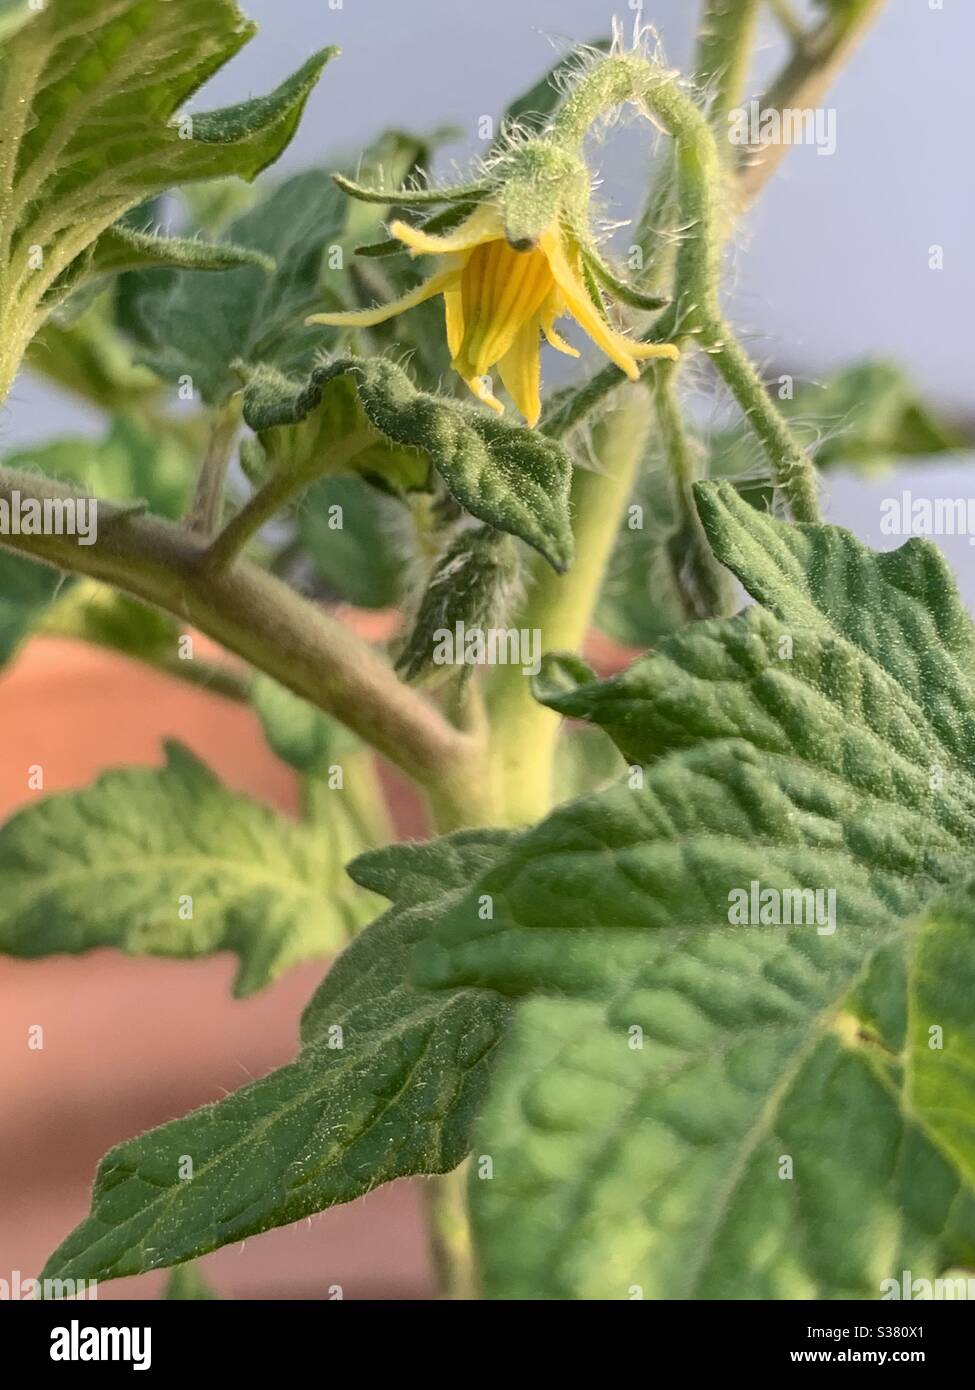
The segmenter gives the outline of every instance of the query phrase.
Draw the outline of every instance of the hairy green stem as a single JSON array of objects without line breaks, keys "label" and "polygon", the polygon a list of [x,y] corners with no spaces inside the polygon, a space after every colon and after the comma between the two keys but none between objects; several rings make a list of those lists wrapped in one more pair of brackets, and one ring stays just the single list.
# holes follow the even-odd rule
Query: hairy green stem
[{"label": "hairy green stem", "polygon": [[[436,812],[460,824],[468,823],[471,789],[482,780],[481,752],[476,742],[453,727],[431,703],[399,681],[389,664],[353,633],[281,581],[249,562],[240,561],[228,573],[210,574],[204,569],[205,542],[184,528],[151,516],[122,514],[104,502],[99,507],[98,543],[83,547],[68,535],[4,535],[1,544],[62,570],[101,580],[192,625],[348,726],[425,789]],[[0,497],[10,501],[13,493],[40,499],[80,500],[86,494],[30,473],[0,469]]]},{"label": "hairy green stem", "polygon": [[325,474],[341,471],[355,455],[376,439],[375,431],[363,430],[352,434],[316,468],[282,472],[271,477],[231,520],[208,548],[204,564],[213,573],[227,568],[245,548],[249,540],[292,501]]},{"label": "hairy green stem", "polygon": [[707,88],[710,94],[710,118],[716,125],[724,120],[740,100],[746,81],[759,8],[759,0],[705,0],[700,22],[695,73],[696,80]]},{"label": "hairy green stem", "polygon": [[773,403],[757,371],[726,324],[719,321],[706,327],[702,334],[702,344],[711,356],[752,429],[763,445],[771,465],[773,482],[787,500],[794,519],[801,522],[817,522],[820,516],[816,473],[805,450],[797,441]]},{"label": "hairy green stem", "polygon": [[689,620],[729,615],[737,605],[737,596],[731,576],[714,558],[694,502],[693,486],[703,475],[700,452],[685,430],[676,388],[678,364],[662,363],[658,369],[654,392],[657,420],[675,497],[678,525],[669,543],[670,556],[686,616]]},{"label": "hairy green stem", "polygon": [[[675,190],[681,224],[687,231],[676,255],[674,303],[651,331],[654,341],[667,334],[682,346],[695,337],[707,349],[745,412],[768,456],[774,485],[781,489],[798,519],[817,519],[815,466],[763,389],[754,368],[724,322],[720,308],[719,275],[723,229],[720,225],[725,169],[706,118],[672,77],[637,54],[618,54],[607,59],[580,82],[553,124],[553,131],[567,140],[580,139],[585,127],[607,109],[627,101],[645,104],[675,140]],[[617,378],[604,372],[600,379],[611,390]],[[590,383],[587,408],[595,402]],[[550,432],[562,429],[561,421]]]},{"label": "hairy green stem", "polygon": [[202,462],[195,494],[185,522],[188,529],[205,538],[209,538],[219,526],[222,518],[226,480],[240,421],[240,396],[235,395],[215,412],[205,456]]},{"label": "hairy green stem", "polygon": [[[598,470],[576,468],[571,493],[577,559],[566,575],[558,576],[542,561],[535,563],[526,604],[513,623],[518,627],[541,632],[541,651],[578,651],[588,631],[638,467],[643,458],[651,417],[650,402],[645,392],[632,392],[621,398],[617,408],[607,413],[593,430],[593,450]],[[491,761],[498,780],[506,825],[532,823],[548,813],[552,805],[554,756],[560,718],[534,700],[530,680],[519,666],[498,666],[487,695],[493,733]]]},{"label": "hairy green stem", "polygon": [[441,1297],[454,1301],[468,1301],[478,1298],[478,1286],[472,1237],[467,1211],[467,1193],[470,1165],[467,1160],[450,1173],[429,1178],[424,1186],[424,1196],[431,1251],[437,1283]]}]

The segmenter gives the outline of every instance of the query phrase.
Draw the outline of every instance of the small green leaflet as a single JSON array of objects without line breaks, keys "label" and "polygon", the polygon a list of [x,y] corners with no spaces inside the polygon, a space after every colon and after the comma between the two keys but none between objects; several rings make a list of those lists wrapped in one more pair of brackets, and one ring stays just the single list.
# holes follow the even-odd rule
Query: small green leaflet
[{"label": "small green leaflet", "polygon": [[316,367],[306,383],[291,382],[266,370],[254,374],[244,394],[244,420],[257,432],[274,467],[309,475],[355,470],[402,490],[425,485],[429,463],[439,472],[452,496],[472,515],[496,529],[517,536],[539,551],[558,572],[566,569],[572,558],[572,532],[569,514],[570,460],[558,444],[537,433],[490,417],[478,410],[416,389],[405,371],[387,358],[348,358],[339,358]]},{"label": "small green leaflet", "polygon": [[[352,1199],[397,1176],[449,1171],[466,1156],[472,1119],[482,1101],[489,1065],[509,1007],[496,993],[467,989],[447,995],[416,990],[404,980],[411,951],[428,930],[429,904],[456,892],[488,863],[503,838],[466,834],[416,849],[414,870],[409,845],[370,855],[352,869],[366,887],[380,889],[405,868],[414,906],[394,906],[354,942],[335,964],[303,1016],[299,1060],[221,1101],[112,1149],[98,1168],[91,1214],[49,1259],[46,1275],[108,1279],[170,1265]],[[193,1179],[184,1178],[186,1154],[193,1160]]]},{"label": "small green leaflet", "polygon": [[[492,987],[522,999],[474,1143],[493,1160],[493,1181],[471,1183],[486,1291],[500,1297],[648,1298],[880,1298],[882,1281],[908,1268],[924,1278],[975,1259],[975,1201],[970,1183],[972,1018],[966,986],[974,942],[971,913],[923,912],[968,878],[975,862],[975,635],[938,550],[921,541],[879,556],[836,527],[784,525],[754,510],[729,486],[702,485],[698,504],[712,547],[760,603],[736,618],[692,625],[610,682],[549,678],[541,688],[551,707],[607,729],[638,776],[562,807],[522,837],[446,911],[417,954],[413,977],[424,988]],[[928,1026],[944,1023],[944,1050],[928,1050]],[[769,916],[741,926],[742,913],[767,900]],[[493,918],[478,910],[489,894]]]},{"label": "small green leaflet", "polygon": [[84,791],[52,795],[21,811],[0,830],[0,871],[5,885],[0,915],[0,952],[26,958],[114,945],[130,953],[193,957],[229,949],[240,957],[235,993],[240,997],[261,988],[297,961],[336,953],[372,912],[372,900],[349,885],[330,841],[317,825],[297,824],[222,786],[208,769],[183,747],[168,745],[166,766],[158,770],[133,768],[109,772]]}]

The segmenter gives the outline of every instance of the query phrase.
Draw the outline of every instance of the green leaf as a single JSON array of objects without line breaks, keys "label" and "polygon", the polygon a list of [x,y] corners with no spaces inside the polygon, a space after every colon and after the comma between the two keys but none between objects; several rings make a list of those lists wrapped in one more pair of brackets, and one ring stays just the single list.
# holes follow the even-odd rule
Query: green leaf
[{"label": "green leaf", "polygon": [[[165,379],[174,381],[188,375],[205,400],[217,402],[241,385],[233,363],[268,363],[285,372],[308,372],[323,340],[321,330],[304,327],[304,318],[321,303],[322,263],[326,248],[340,240],[346,213],[345,201],[324,172],[311,170],[269,187],[260,201],[229,224],[225,232],[228,241],[258,262],[203,280],[193,274],[151,272],[130,279],[125,287],[125,325],[143,345],[139,358]],[[276,264],[277,269],[269,275],[262,261]]]},{"label": "green leaf", "polygon": [[19,646],[41,620],[65,579],[56,570],[0,549],[0,670],[8,662]]},{"label": "green leaf", "polygon": [[297,513],[297,536],[315,571],[335,596],[358,606],[377,609],[393,606],[398,600],[405,561],[400,535],[401,524],[398,504],[355,475],[322,479],[307,491]]},{"label": "green leaf", "polygon": [[909,969],[907,1060],[907,1098],[940,1148],[971,1186],[975,1186],[975,1030],[972,1025],[972,1004],[975,969],[975,886],[971,881],[928,907],[918,927]]},{"label": "green leaf", "polygon": [[[417,990],[404,981],[411,950],[427,931],[426,909],[394,908],[361,935],[335,964],[303,1016],[301,1052],[296,1062],[214,1104],[113,1149],[100,1164],[91,1214],[52,1256],[47,1269],[106,1279],[169,1265],[276,1226],[285,1225],[372,1190],[378,1183],[405,1175],[449,1171],[466,1156],[472,1119],[481,1101],[492,1053],[507,1013],[506,1003],[492,993],[472,989],[445,996]],[[431,869],[441,895],[458,890],[470,872],[485,865],[493,837],[466,836],[432,852],[442,861],[432,867],[428,847],[417,847],[426,872]],[[384,876],[373,856],[365,875],[372,883]],[[391,850],[398,865],[411,856],[408,845]],[[185,1155],[192,1157],[193,1178],[185,1179]]]},{"label": "green leaf", "polygon": [[25,958],[115,945],[129,953],[193,957],[229,949],[240,957],[235,992],[240,997],[261,988],[296,962],[337,951],[369,913],[371,904],[347,886],[342,867],[320,827],[291,823],[258,803],[224,788],[204,765],[179,745],[169,745],[163,769],[123,769],[107,773],[86,790],[50,796],[16,815],[0,832],[0,868],[5,886],[0,916],[0,951]]},{"label": "green leaf", "polygon": [[271,94],[210,113],[172,120],[198,88],[236,53],[255,31],[232,0],[197,0],[188,18],[185,6],[148,0],[121,0],[108,6],[96,0],[57,0],[7,35],[0,60],[0,117],[4,130],[0,175],[5,200],[4,237],[0,247],[0,263],[19,287],[5,297],[0,332],[13,368],[52,298],[55,284],[70,285],[69,267],[130,208],[176,184],[232,174],[251,179],[278,157],[292,137],[306,101],[333,49],[317,54]]},{"label": "green leaf", "polygon": [[[701,485],[698,505],[713,548],[759,602],[736,618],[689,626],[619,677],[544,692],[552,708],[607,729],[638,775],[561,808],[513,842],[500,860],[444,911],[416,957],[413,977],[422,988],[496,988],[513,998],[537,996],[519,1009],[474,1143],[494,1163],[493,1181],[471,1183],[487,1293],[507,1297],[606,1297],[733,1298],[881,1297],[881,1282],[909,1268],[922,1278],[975,1259],[975,1199],[969,1182],[971,1017],[962,965],[974,942],[960,925],[939,934],[913,966],[918,912],[970,875],[975,855],[975,635],[938,549],[921,541],[878,555],[836,527],[785,525],[755,511],[729,486]],[[919,1069],[918,1051],[940,1009],[953,1051]],[[906,1077],[901,1055],[910,995],[915,1034]]]},{"label": "green leaf", "polygon": [[559,445],[539,434],[483,414],[474,406],[462,405],[415,389],[404,370],[386,358],[340,358],[317,366],[304,386],[261,372],[249,383],[244,395],[244,419],[257,433],[276,467],[299,471],[358,471],[405,488],[420,486],[427,459],[437,469],[454,499],[472,515],[496,529],[517,536],[535,548],[561,573],[572,557],[572,534],[569,513],[570,461]]}]

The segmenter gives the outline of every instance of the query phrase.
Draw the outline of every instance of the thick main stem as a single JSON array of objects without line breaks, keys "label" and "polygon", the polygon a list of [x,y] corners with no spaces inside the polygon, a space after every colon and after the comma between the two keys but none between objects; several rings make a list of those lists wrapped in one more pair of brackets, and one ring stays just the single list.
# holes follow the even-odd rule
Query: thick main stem
[{"label": "thick main stem", "polygon": [[[593,449],[599,471],[576,468],[572,489],[576,558],[570,570],[560,577],[542,562],[535,563],[532,587],[516,626],[541,632],[541,651],[578,651],[589,627],[637,470],[644,453],[651,415],[647,393],[635,391],[620,399],[619,407],[608,413],[593,430]],[[530,679],[516,666],[498,667],[489,695],[493,738],[491,761],[497,773],[506,824],[517,825],[534,822],[546,814],[552,805],[554,754],[560,719],[533,698]]]}]

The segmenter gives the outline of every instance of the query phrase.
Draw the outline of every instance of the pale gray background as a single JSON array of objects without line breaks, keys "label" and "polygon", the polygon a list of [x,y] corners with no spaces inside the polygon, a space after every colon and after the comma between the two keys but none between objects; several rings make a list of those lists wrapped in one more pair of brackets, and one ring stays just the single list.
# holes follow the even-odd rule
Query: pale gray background
[{"label": "pale gray background", "polygon": [[[863,355],[879,353],[908,365],[919,384],[953,415],[969,414],[972,359],[970,314],[975,297],[975,210],[971,172],[971,65],[975,44],[974,0],[945,0],[940,11],[925,0],[888,0],[888,6],[828,98],[837,113],[837,151],[826,159],[811,148],[794,148],[733,246],[730,310],[760,360],[795,366],[814,378]],[[387,125],[423,130],[454,122],[466,133],[443,156],[448,166],[484,149],[476,134],[478,117],[499,112],[572,42],[604,35],[614,13],[632,22],[629,0],[342,0],[244,0],[243,8],[261,24],[261,32],[193,104],[198,110],[269,90],[319,45],[338,43],[344,55],[328,68],[281,168],[301,168],[339,150],[354,151]],[[31,442],[61,431],[97,429],[99,422],[82,407],[23,377],[0,421],[0,448]],[[634,208],[652,143],[649,128],[630,122],[599,151],[613,212],[627,216]],[[828,482],[828,514],[879,546],[895,543],[879,534],[879,499],[901,487],[902,478],[869,484],[834,474]],[[645,7],[671,62],[682,66],[688,55],[697,0],[657,0]],[[970,458],[947,466],[914,466],[902,481],[929,495],[968,495]],[[962,538],[944,542],[969,600],[975,600],[975,553]],[[783,52],[777,29],[768,23],[755,79],[777,66]],[[927,268],[931,243],[945,246],[945,268],[938,273]]]}]

